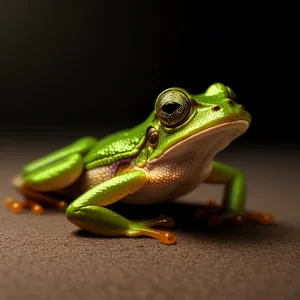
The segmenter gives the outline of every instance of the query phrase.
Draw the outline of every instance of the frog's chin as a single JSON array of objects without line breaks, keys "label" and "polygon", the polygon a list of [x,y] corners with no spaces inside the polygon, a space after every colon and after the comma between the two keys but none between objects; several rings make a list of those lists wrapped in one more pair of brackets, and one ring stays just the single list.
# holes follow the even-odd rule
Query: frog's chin
[{"label": "frog's chin", "polygon": [[217,153],[221,151],[225,148],[234,140],[241,135],[247,130],[249,126],[249,122],[242,120],[236,120],[238,121],[225,122],[201,131],[190,136],[182,140],[174,145],[164,152],[161,156],[156,158],[152,162],[159,160],[171,160],[183,158],[187,155],[194,155],[195,152],[198,158],[208,160],[212,160]]}]

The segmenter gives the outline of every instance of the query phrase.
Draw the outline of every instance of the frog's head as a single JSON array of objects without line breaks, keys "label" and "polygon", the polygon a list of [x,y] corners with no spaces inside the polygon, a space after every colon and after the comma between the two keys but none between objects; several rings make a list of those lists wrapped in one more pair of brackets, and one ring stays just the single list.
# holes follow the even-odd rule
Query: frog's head
[{"label": "frog's head", "polygon": [[192,95],[181,88],[170,88],[160,93],[155,102],[154,120],[148,127],[147,135],[148,161],[155,160],[163,156],[173,157],[187,154],[195,149],[203,149],[203,154],[209,152],[213,155],[222,150],[235,139],[247,130],[251,121],[251,116],[242,105],[237,102],[235,93],[228,87],[220,83],[215,83],[208,88],[205,93],[197,95]]}]

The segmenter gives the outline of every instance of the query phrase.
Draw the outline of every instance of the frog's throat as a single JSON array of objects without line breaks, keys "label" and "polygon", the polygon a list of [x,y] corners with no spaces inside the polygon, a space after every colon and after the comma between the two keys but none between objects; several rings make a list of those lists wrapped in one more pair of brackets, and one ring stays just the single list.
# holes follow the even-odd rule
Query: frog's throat
[{"label": "frog's throat", "polygon": [[225,148],[234,140],[241,135],[247,130],[249,126],[249,122],[242,120],[237,120],[239,121],[225,122],[215,126],[192,135],[182,140],[171,147],[158,157],[148,162],[148,167],[163,160],[164,161],[183,158],[185,155],[189,155],[197,152],[200,158],[204,159],[209,161],[213,159],[216,154]]}]

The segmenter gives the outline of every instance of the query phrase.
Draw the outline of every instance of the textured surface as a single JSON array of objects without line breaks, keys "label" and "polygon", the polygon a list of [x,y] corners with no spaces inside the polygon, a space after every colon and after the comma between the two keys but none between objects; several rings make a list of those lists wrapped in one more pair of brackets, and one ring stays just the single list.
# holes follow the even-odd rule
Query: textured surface
[{"label": "textured surface", "polygon": [[[13,299],[133,299],[257,299],[300,299],[300,211],[299,190],[300,160],[296,153],[285,150],[268,149],[258,152],[253,148],[246,152],[236,150],[232,148],[218,157],[220,161],[242,169],[246,175],[248,183],[248,208],[258,208],[274,213],[277,223],[266,227],[251,223],[237,226],[228,225],[218,229],[209,229],[201,223],[189,218],[189,222],[184,221],[190,210],[186,205],[174,206],[172,212],[178,222],[172,232],[176,233],[178,241],[176,245],[166,246],[153,239],[146,238],[140,239],[121,238],[116,239],[91,237],[78,230],[59,213],[49,211],[43,216],[34,216],[29,211],[17,216],[10,213],[1,205],[0,210],[0,300]],[[11,190],[9,180],[23,164],[62,145],[58,143],[32,145],[32,149],[16,143],[5,142],[6,147],[1,146],[1,152],[0,193],[1,199],[7,195],[17,196]],[[211,197],[220,197],[222,189],[218,187],[203,186],[185,198],[194,203],[206,200]],[[142,214],[153,214],[149,209]],[[17,155],[22,148],[22,156]]]}]

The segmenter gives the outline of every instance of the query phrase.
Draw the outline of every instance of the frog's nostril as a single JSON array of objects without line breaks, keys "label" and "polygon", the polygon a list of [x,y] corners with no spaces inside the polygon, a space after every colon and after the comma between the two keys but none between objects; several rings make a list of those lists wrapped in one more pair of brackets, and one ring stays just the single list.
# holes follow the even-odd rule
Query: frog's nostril
[{"label": "frog's nostril", "polygon": [[232,106],[236,104],[235,103],[234,101],[230,99],[231,100],[226,101]]},{"label": "frog's nostril", "polygon": [[218,105],[215,106],[211,109],[214,111],[218,111],[222,108]]}]

